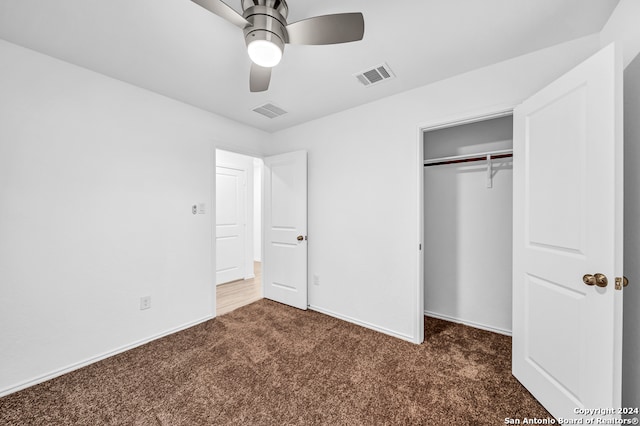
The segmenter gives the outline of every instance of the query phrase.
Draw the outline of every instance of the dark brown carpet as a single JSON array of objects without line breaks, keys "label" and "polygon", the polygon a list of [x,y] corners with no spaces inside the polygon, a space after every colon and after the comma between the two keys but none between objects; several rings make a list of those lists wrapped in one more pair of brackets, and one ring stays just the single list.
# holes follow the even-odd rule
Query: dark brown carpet
[{"label": "dark brown carpet", "polygon": [[268,425],[504,425],[505,418],[548,417],[547,413],[510,374],[511,338],[431,318],[426,319],[426,343],[415,345],[311,311],[303,312],[264,299],[223,316],[44,383],[0,399],[0,425],[212,425],[225,424]]}]

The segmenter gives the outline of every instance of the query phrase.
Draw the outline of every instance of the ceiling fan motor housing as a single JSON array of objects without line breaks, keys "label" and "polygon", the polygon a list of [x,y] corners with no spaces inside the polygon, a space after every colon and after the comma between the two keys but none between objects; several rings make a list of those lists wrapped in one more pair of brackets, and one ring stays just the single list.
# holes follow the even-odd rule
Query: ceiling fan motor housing
[{"label": "ceiling fan motor housing", "polygon": [[287,23],[286,18],[288,14],[288,6],[284,0],[243,0],[243,17],[251,24],[243,29],[247,46],[252,42],[258,40],[264,40],[269,41],[277,45],[284,52],[284,46],[288,41],[288,36],[286,28]]}]

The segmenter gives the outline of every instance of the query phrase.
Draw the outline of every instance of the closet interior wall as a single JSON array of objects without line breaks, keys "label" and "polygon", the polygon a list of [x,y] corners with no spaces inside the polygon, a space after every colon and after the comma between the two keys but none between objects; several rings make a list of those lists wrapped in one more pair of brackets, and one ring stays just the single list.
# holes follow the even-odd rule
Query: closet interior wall
[{"label": "closet interior wall", "polygon": [[[424,166],[424,240],[425,314],[506,334],[511,334],[512,283],[512,158],[492,159],[492,180],[490,189],[487,184],[487,160],[452,164]],[[430,160],[439,158],[512,149],[512,115],[498,118],[424,132],[424,160]]]}]

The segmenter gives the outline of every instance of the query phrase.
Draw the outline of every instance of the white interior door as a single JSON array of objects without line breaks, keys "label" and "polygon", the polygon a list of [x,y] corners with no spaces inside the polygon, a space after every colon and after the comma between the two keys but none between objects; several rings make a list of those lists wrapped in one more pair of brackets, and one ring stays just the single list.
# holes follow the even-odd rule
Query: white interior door
[{"label": "white interior door", "polygon": [[[614,45],[610,45],[530,98],[514,110],[514,169],[513,373],[554,417],[569,419],[585,417],[579,410],[587,408],[616,408],[621,406],[621,364],[622,292],[615,287],[615,277],[622,277],[622,90],[622,67]],[[608,278],[608,286],[585,285],[582,275],[602,273]]]},{"label": "white interior door", "polygon": [[307,151],[298,151],[290,153],[264,158],[264,250],[263,254],[264,262],[263,273],[264,297],[301,309],[307,310]]},{"label": "white interior door", "polygon": [[244,278],[245,258],[245,189],[246,171],[224,167],[216,167],[216,285]]}]

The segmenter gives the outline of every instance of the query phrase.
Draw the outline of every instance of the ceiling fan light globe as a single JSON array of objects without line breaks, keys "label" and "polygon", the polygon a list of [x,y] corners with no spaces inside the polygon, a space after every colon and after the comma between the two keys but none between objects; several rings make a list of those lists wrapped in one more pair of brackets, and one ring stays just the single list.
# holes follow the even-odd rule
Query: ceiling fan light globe
[{"label": "ceiling fan light globe", "polygon": [[276,66],[281,61],[283,52],[277,44],[267,40],[255,40],[248,44],[247,50],[250,58],[255,64],[262,67],[269,68]]}]

